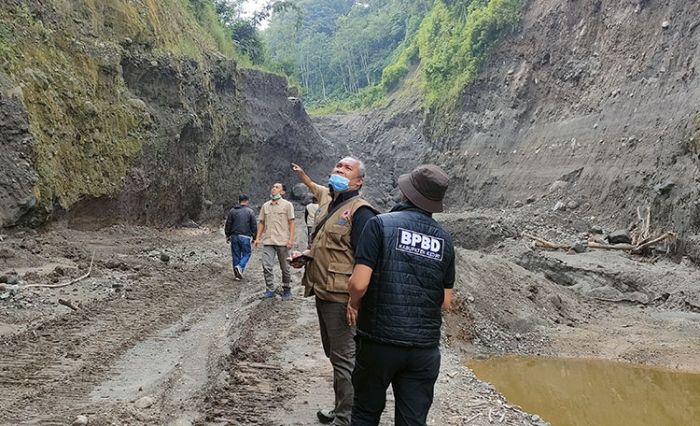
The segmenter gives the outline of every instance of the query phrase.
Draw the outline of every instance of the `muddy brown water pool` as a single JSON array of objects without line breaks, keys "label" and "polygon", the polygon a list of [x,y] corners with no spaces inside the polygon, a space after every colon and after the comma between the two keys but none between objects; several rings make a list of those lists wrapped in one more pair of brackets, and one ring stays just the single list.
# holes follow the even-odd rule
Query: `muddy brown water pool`
[{"label": "muddy brown water pool", "polygon": [[675,426],[700,424],[700,373],[682,372],[626,363],[598,360],[566,358],[504,357],[496,357],[483,360],[471,360],[466,363],[481,380],[489,382],[512,403],[519,405],[528,412],[536,413],[553,426],[627,426],[632,425]]}]

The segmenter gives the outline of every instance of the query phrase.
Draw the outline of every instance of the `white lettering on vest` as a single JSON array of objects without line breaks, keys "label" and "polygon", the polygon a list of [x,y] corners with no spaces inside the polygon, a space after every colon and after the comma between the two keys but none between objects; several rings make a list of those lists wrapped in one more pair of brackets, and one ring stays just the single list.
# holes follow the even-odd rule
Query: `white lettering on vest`
[{"label": "white lettering on vest", "polygon": [[440,238],[401,228],[399,228],[399,237],[396,244],[396,249],[409,254],[421,256],[436,260],[443,260],[443,254],[444,240]]}]

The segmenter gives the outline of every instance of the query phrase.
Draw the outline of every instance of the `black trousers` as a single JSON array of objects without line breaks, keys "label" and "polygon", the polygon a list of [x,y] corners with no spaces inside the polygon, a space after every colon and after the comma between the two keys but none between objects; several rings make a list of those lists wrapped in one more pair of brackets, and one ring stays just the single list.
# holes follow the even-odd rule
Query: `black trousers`
[{"label": "black trousers", "polygon": [[354,397],[351,420],[353,426],[378,425],[385,406],[387,385],[392,384],[395,398],[395,425],[425,425],[427,416],[433,400],[433,389],[439,373],[440,363],[440,355],[439,348],[419,348],[403,347],[379,343],[358,337],[356,360],[352,378],[354,389]]}]

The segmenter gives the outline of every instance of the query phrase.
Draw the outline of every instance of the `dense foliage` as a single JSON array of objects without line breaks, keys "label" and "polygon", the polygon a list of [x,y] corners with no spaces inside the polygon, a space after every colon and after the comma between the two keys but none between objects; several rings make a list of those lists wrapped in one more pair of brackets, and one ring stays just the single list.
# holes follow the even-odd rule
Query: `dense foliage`
[{"label": "dense foliage", "polygon": [[294,13],[273,14],[269,27],[264,31],[264,38],[267,44],[269,65],[289,74],[300,82],[309,103],[348,98],[365,88],[376,85],[381,79],[383,69],[394,60],[393,56],[408,34],[415,32],[422,18],[430,8],[432,0],[416,0],[409,2],[402,0],[376,0],[363,2],[351,0],[299,0],[297,4],[302,14],[301,24],[297,26]]},{"label": "dense foliage", "polygon": [[[464,87],[471,81],[490,49],[502,34],[511,30],[517,25],[525,0],[364,0],[297,0],[297,14],[285,13],[273,14],[269,28],[264,33],[267,50],[267,66],[289,75],[300,82],[308,105],[355,108],[372,104],[389,92],[396,89],[413,68],[418,68],[420,81],[430,104],[455,98]],[[302,14],[301,25],[298,24],[298,13]]]}]

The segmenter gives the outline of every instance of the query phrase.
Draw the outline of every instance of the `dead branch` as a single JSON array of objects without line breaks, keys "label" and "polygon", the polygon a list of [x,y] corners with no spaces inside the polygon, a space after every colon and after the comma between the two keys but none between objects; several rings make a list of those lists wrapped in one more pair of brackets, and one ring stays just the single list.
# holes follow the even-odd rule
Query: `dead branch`
[{"label": "dead branch", "polygon": [[606,244],[594,242],[589,242],[588,245],[589,248],[593,248],[613,250],[633,250],[636,246],[629,244]]},{"label": "dead branch", "polygon": [[67,307],[75,311],[79,310],[80,309],[69,300],[60,299],[59,297],[58,302],[58,303]]},{"label": "dead branch", "polygon": [[639,245],[635,247],[632,251],[634,253],[639,253],[644,249],[655,244],[668,239],[675,239],[676,235],[672,232],[667,232],[660,236],[645,243]]},{"label": "dead branch", "polygon": [[81,276],[69,281],[65,283],[51,285],[47,284],[37,284],[27,285],[23,288],[28,288],[32,287],[37,288],[59,288],[68,286],[76,283],[90,276],[93,265],[95,253],[93,250],[91,261],[87,273]]},{"label": "dead branch", "polygon": [[544,248],[559,249],[570,249],[571,247],[570,245],[554,243],[541,238],[526,233],[522,233],[522,235],[529,238],[534,240],[536,244],[538,244]]}]

